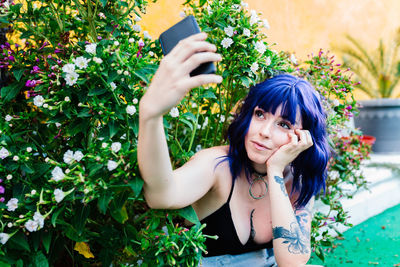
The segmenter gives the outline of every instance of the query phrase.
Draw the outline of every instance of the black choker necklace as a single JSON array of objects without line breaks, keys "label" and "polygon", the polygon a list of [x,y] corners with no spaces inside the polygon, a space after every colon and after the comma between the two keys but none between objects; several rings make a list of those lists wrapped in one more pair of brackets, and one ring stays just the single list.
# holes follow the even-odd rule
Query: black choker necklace
[{"label": "black choker necklace", "polygon": [[[266,173],[262,174],[255,171],[252,173],[256,176],[255,178],[251,180],[249,188],[249,193],[252,198],[256,200],[257,200],[261,199],[265,197],[268,191],[268,185],[266,181],[262,178],[264,177],[268,174]],[[260,181],[264,183],[265,185],[266,190],[264,194],[257,196],[255,196],[252,192],[252,188],[255,183]]]}]

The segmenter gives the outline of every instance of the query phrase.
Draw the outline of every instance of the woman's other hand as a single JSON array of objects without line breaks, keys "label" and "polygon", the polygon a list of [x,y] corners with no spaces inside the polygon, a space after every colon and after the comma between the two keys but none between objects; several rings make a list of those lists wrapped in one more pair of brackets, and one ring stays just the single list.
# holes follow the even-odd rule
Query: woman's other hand
[{"label": "woman's other hand", "polygon": [[189,73],[203,63],[219,61],[223,58],[216,51],[216,46],[206,41],[207,33],[200,33],[191,36],[179,42],[170,53],[163,58],[157,71],[154,76],[148,89],[141,101],[141,106],[145,111],[147,117],[156,117],[161,116],[167,112],[173,107],[177,105],[188,92],[191,89],[205,84],[214,83],[219,83],[223,80],[221,76],[213,74],[203,74],[191,77]]},{"label": "woman's other hand", "polygon": [[269,171],[274,170],[282,172],[286,166],[296,159],[299,154],[309,148],[313,145],[313,141],[310,132],[307,130],[294,129],[293,133],[288,133],[290,139],[289,143],[282,146],[267,160],[266,164]]}]

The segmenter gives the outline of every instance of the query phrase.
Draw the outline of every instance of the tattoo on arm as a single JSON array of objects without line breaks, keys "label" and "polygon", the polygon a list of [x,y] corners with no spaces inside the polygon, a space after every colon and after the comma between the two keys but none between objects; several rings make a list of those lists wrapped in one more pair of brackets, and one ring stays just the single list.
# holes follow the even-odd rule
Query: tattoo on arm
[{"label": "tattoo on arm", "polygon": [[279,185],[280,183],[281,190],[285,196],[288,196],[285,185],[284,180],[284,179],[278,176],[274,176],[275,180]]},{"label": "tattoo on arm", "polygon": [[304,229],[296,222],[292,222],[290,226],[291,230],[288,230],[282,227],[274,227],[273,230],[273,238],[275,239],[282,238],[284,239],[283,243],[285,244],[289,244],[288,246],[288,250],[290,253],[297,254],[305,254],[309,253],[309,237],[308,239],[309,233],[307,236],[304,232]]}]

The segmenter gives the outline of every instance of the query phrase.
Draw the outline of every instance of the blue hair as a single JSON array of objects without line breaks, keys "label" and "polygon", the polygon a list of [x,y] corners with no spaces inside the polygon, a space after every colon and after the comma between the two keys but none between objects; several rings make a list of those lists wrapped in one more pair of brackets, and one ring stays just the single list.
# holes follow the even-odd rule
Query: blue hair
[{"label": "blue hair", "polygon": [[254,171],[250,160],[247,155],[244,142],[253,114],[254,108],[258,106],[264,110],[274,114],[279,106],[282,105],[280,116],[288,120],[294,125],[296,121],[296,114],[299,110],[303,128],[310,131],[314,145],[308,149],[299,154],[297,158],[291,163],[291,169],[294,178],[292,188],[292,192],[299,192],[299,196],[295,203],[296,206],[301,207],[306,205],[311,198],[325,188],[325,181],[327,174],[327,165],[330,155],[330,149],[327,141],[326,124],[326,115],[321,105],[319,95],[314,89],[311,84],[304,80],[288,74],[281,74],[256,85],[251,88],[241,108],[241,110],[229,127],[227,135],[229,142],[229,153],[223,161],[228,160],[233,180],[237,178],[243,169],[248,180],[252,173]]}]

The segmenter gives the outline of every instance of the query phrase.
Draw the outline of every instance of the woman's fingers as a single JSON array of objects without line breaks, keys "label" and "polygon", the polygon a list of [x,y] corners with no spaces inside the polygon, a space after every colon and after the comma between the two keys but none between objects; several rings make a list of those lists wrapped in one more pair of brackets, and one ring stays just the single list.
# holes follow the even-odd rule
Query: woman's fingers
[{"label": "woman's fingers", "polygon": [[188,74],[196,68],[203,63],[210,62],[214,62],[222,60],[222,58],[219,54],[211,52],[200,52],[202,53],[197,53],[193,55],[184,62],[181,67],[184,71]]},{"label": "woman's fingers", "polygon": [[198,87],[205,84],[216,83],[221,83],[222,81],[222,77],[218,75],[212,74],[200,74],[202,75],[198,75],[191,77],[189,77],[183,80],[182,81],[182,87],[187,88],[193,88]]},{"label": "woman's fingers", "polygon": [[299,145],[300,143],[303,147],[308,148],[312,146],[313,144],[312,138],[310,132],[307,130],[305,130],[295,129],[295,132],[299,138]]},{"label": "woman's fingers", "polygon": [[202,33],[194,35],[180,41],[179,42],[170,53],[171,57],[175,59],[178,63],[182,63],[183,62],[192,55],[199,52],[214,52],[216,51],[216,47],[215,45],[205,41],[207,35],[205,33]]}]

